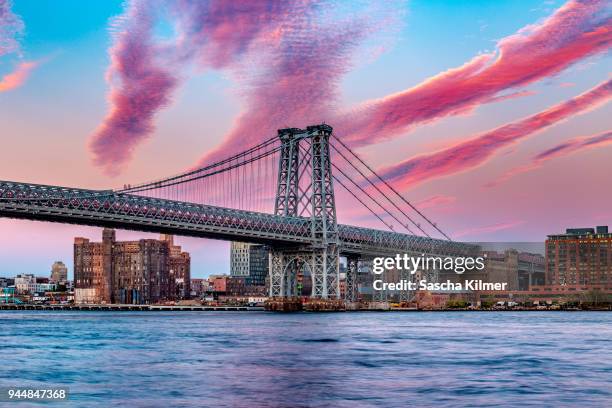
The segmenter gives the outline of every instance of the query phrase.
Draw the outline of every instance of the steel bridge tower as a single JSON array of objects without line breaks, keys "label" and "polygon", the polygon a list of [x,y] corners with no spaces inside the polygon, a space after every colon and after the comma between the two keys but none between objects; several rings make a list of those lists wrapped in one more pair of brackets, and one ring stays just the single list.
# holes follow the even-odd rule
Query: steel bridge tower
[{"label": "steel bridge tower", "polygon": [[331,168],[329,139],[332,133],[332,127],[325,124],[300,129],[296,128],[279,129],[278,136],[281,142],[276,199],[274,211],[276,215],[288,217],[305,217],[310,218],[312,245],[299,247],[273,248],[270,255],[270,296],[279,296],[284,297],[297,296],[297,275],[300,270],[308,270],[312,278],[312,298],[340,298],[339,281],[339,242],[333,181]]}]

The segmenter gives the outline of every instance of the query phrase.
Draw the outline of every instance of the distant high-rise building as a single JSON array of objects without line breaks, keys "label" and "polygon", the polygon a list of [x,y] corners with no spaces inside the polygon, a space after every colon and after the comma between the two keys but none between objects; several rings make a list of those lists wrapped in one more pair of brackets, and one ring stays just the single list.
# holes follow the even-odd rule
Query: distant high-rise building
[{"label": "distant high-rise building", "polygon": [[63,262],[59,261],[56,261],[52,266],[50,280],[56,283],[65,283],[67,280],[67,274],[68,270],[66,266]]},{"label": "distant high-rise building", "polygon": [[263,245],[236,242],[232,242],[230,252],[230,275],[234,277],[244,277],[246,285],[265,285],[266,277],[268,275],[269,261],[269,248]]},{"label": "distant high-rise building", "polygon": [[243,277],[249,276],[249,255],[251,244],[239,242],[231,242],[230,251],[230,276]]},{"label": "distant high-rise building", "polygon": [[79,303],[128,303],[133,304],[152,303],[189,297],[190,259],[188,253],[181,252],[181,248],[172,244],[172,236],[164,236],[162,240],[146,239],[122,242],[116,241],[114,230],[104,229],[102,243],[93,243],[84,238],[75,238],[74,251],[75,301]]},{"label": "distant high-rise building", "polygon": [[565,234],[549,235],[546,241],[546,284],[551,285],[598,285],[612,283],[612,233],[608,232],[608,226],[599,226],[595,228],[573,228],[567,229]]}]

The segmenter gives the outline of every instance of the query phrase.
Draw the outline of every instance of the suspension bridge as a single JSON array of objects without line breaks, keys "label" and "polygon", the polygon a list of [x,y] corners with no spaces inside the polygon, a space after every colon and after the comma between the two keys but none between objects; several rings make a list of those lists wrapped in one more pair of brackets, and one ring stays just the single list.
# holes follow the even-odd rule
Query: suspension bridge
[{"label": "suspension bridge", "polygon": [[[312,281],[312,297],[324,299],[340,298],[339,257],[347,257],[346,301],[356,300],[356,279],[358,264],[378,256],[394,256],[400,254],[443,256],[474,256],[478,247],[454,241],[437,225],[373,170],[366,162],[335,135],[331,126],[322,124],[300,128],[280,129],[277,135],[232,156],[170,177],[108,190],[96,190],[4,181],[0,181],[0,216],[14,218],[86,225],[266,244],[270,250],[269,295],[275,297],[297,296],[297,272],[306,269],[310,272]],[[356,217],[373,216],[383,229],[368,228],[338,223],[335,185],[340,186],[344,202],[358,203],[347,208]]]}]

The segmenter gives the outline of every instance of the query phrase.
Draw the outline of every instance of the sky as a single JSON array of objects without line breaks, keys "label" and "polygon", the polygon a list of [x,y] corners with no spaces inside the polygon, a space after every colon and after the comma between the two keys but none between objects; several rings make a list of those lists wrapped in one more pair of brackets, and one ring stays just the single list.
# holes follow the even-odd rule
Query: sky
[{"label": "sky", "polygon": [[[160,178],[228,155],[273,136],[277,127],[298,127],[324,121],[382,175],[455,239],[466,241],[543,241],[547,234],[563,232],[568,227],[612,225],[610,175],[612,171],[611,84],[612,5],[605,1],[354,1],[153,1],[0,0],[0,180],[103,189]],[[101,240],[101,228],[0,219],[0,277],[23,273],[48,274],[53,261],[62,260],[72,269],[72,246],[75,235]],[[192,277],[229,272],[229,242],[179,237],[175,240],[192,254]],[[378,227],[377,222],[351,210],[351,203],[338,202],[339,222]],[[118,239],[149,238],[154,234],[118,231]]]}]

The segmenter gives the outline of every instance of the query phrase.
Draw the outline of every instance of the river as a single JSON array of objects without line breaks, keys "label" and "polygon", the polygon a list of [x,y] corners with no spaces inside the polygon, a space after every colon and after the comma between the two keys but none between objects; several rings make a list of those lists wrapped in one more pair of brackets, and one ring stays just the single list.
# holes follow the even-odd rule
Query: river
[{"label": "river", "polygon": [[83,312],[61,311],[0,311],[0,387],[68,387],[68,402],[43,406],[105,407],[382,407],[535,406],[612,406],[612,312],[402,312],[308,313],[280,314],[261,312]]}]

